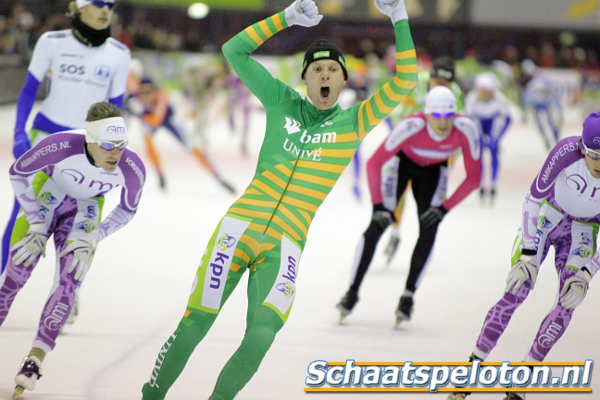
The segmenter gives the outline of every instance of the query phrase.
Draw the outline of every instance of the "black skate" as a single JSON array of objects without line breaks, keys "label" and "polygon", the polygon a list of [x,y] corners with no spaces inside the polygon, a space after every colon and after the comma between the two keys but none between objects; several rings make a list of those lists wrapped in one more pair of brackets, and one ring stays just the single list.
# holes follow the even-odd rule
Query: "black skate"
[{"label": "black skate", "polygon": [[348,315],[352,312],[352,310],[358,301],[359,299],[356,291],[349,289],[344,296],[336,306],[340,313],[340,322]]},{"label": "black skate", "polygon": [[[463,400],[472,393],[470,392],[454,392],[447,397],[447,400]],[[472,362],[471,363],[476,359],[482,361],[484,361],[482,359],[478,357],[473,353],[469,356],[469,362]]]},{"label": "black skate", "polygon": [[237,194],[236,193],[236,191],[234,187],[230,184],[224,180],[220,177],[219,176],[215,176],[215,177],[220,185],[226,190],[233,195]]},{"label": "black skate", "polygon": [[414,302],[412,296],[401,296],[398,308],[396,311],[396,327],[403,321],[410,321]]},{"label": "black skate", "polygon": [[163,174],[159,174],[159,188],[164,191],[166,190],[166,182],[165,178]]},{"label": "black skate", "polygon": [[526,400],[525,393],[521,392],[521,393],[512,392],[508,392],[506,398],[505,396],[504,400]]},{"label": "black skate", "polygon": [[22,362],[20,370],[15,378],[16,387],[14,391],[13,398],[14,399],[18,398],[25,390],[33,390],[35,386],[36,381],[41,377],[41,361],[37,357],[33,356],[27,356]]}]

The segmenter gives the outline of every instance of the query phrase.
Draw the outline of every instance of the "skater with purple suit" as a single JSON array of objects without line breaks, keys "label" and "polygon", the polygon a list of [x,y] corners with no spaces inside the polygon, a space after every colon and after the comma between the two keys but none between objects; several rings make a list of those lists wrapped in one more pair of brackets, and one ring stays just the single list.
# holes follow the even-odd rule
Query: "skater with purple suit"
[{"label": "skater with purple suit", "polygon": [[[120,108],[105,102],[93,104],[87,114],[85,130],[71,131],[52,134],[19,157],[10,168],[10,180],[20,207],[10,241],[10,251],[6,268],[0,277],[0,326],[2,325],[16,296],[28,280],[40,258],[45,252],[46,243],[53,234],[57,258],[57,276],[42,313],[37,334],[30,352],[25,358],[15,379],[15,398],[25,390],[33,390],[37,379],[41,378],[41,365],[47,353],[53,350],[56,340],[74,305],[76,291],[89,269],[98,243],[126,225],[136,213],[145,180],[145,168],[138,156],[127,148],[128,135]],[[122,189],[120,202],[103,220],[102,211],[105,194],[116,187]]]},{"label": "skater with purple suit", "polygon": [[[596,252],[600,213],[600,199],[596,193],[600,183],[600,111],[589,115],[584,122],[582,136],[574,136],[563,139],[552,149],[525,198],[522,210],[522,224],[513,248],[512,267],[507,278],[504,296],[488,311],[471,358],[485,360],[496,345],[517,308],[523,303],[535,285],[539,267],[546,257],[551,246],[555,249],[555,266],[559,280],[559,294],[552,309],[542,322],[530,349],[524,358],[524,362],[541,362],[566,331],[575,310],[584,300],[592,277],[600,270],[600,254]],[[525,392],[508,392],[505,400],[525,400]],[[450,395],[447,400],[461,400],[468,395],[466,391]]]}]

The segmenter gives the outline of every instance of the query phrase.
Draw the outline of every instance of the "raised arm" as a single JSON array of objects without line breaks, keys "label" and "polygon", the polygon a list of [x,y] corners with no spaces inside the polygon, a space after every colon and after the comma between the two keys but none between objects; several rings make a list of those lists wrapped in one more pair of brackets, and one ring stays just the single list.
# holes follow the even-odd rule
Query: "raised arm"
[{"label": "raised arm", "polygon": [[401,103],[416,85],[418,72],[416,54],[408,23],[408,19],[403,0],[375,0],[376,7],[383,13],[390,17],[394,25],[396,44],[396,72],[392,80],[383,85],[372,97],[359,104],[358,134],[361,140]]},{"label": "raised arm", "polygon": [[273,104],[277,104],[284,95],[295,95],[295,90],[276,79],[259,63],[250,56],[258,47],[275,34],[290,26],[295,25],[310,27],[318,24],[322,18],[313,0],[297,0],[284,10],[259,22],[252,25],[236,35],[222,46],[222,52],[236,73],[248,88],[261,102],[266,109]]}]

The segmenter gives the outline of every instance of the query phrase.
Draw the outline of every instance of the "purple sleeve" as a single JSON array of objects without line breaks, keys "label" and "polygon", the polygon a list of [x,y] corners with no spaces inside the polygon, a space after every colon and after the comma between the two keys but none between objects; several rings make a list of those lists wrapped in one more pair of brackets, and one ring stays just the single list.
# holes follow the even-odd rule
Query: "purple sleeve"
[{"label": "purple sleeve", "polygon": [[531,193],[534,197],[539,199],[547,197],[553,186],[556,179],[561,172],[570,165],[578,161],[582,156],[580,149],[580,136],[572,136],[560,140],[550,152],[541,169],[530,188]]},{"label": "purple sleeve", "polygon": [[18,158],[10,168],[9,173],[12,177],[14,175],[27,176],[45,168],[49,168],[66,158],[84,151],[85,136],[77,134],[62,133],[58,133],[49,136]]},{"label": "purple sleeve", "polygon": [[15,130],[25,130],[27,121],[32,109],[40,83],[30,72],[28,72],[24,84],[17,101],[17,113],[15,126]]},{"label": "purple sleeve", "polygon": [[123,109],[123,104],[124,94],[121,95],[114,98],[110,98],[109,100],[109,103],[114,105],[121,109]]},{"label": "purple sleeve", "polygon": [[129,149],[126,149],[123,154],[119,163],[119,166],[123,173],[124,177],[124,186],[121,193],[121,200],[120,205],[124,210],[135,213],[137,209],[141,196],[146,177],[145,167],[138,155]]}]

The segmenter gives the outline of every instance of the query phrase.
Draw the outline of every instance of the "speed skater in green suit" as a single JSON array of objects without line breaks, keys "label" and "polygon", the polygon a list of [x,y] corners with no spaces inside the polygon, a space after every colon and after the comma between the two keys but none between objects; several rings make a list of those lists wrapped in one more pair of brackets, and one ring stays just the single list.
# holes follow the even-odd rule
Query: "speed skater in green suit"
[{"label": "speed skater in green suit", "polygon": [[352,158],[357,148],[366,135],[399,105],[417,82],[416,56],[403,0],[374,0],[377,8],[392,19],[396,41],[396,75],[371,97],[347,109],[341,109],[337,99],[347,80],[345,59],[341,49],[329,40],[319,40],[309,47],[304,56],[302,79],[307,88],[307,98],[302,98],[295,89],[275,78],[250,55],[269,38],[292,25],[310,27],[318,24],[322,18],[313,0],[297,0],[284,10],[250,26],[225,43],[222,50],[232,68],[248,88],[261,102],[266,112],[265,138],[259,154],[255,175],[243,194],[228,210],[214,231],[202,258],[184,316],[175,331],[160,349],[148,381],[142,389],[144,400],[164,399],[169,389],[183,370],[191,354],[210,329],[222,307],[237,285],[245,270],[249,270],[246,330],[241,344],[222,370],[209,400],[233,399],[256,372],[263,358],[289,315],[295,296],[300,257],[305,245],[309,227],[317,211]]}]

